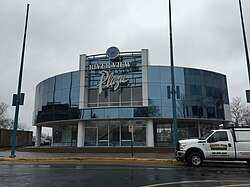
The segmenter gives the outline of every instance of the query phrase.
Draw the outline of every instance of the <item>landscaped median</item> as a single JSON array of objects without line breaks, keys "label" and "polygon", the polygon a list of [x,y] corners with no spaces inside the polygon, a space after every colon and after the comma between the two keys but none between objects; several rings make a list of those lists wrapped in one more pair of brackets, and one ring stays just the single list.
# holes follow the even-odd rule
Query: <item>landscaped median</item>
[{"label": "landscaped median", "polygon": [[76,161],[104,161],[111,162],[109,161],[118,162],[148,162],[167,163],[174,163],[178,162],[174,159],[161,159],[143,158],[121,158],[103,157],[65,157],[49,158],[45,158],[39,157],[41,158],[0,158],[0,161],[12,161],[31,162],[41,162],[45,161],[57,162]]}]

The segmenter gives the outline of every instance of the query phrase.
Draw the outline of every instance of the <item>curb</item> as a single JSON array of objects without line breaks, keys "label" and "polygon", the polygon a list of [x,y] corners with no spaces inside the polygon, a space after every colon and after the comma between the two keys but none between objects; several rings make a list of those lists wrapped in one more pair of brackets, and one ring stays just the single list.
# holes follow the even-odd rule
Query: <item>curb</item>
[{"label": "curb", "polygon": [[40,162],[44,161],[53,162],[58,161],[56,162],[74,161],[102,161],[123,162],[144,162],[167,163],[174,163],[178,162],[174,159],[161,159],[135,158],[121,158],[103,157],[66,157],[48,158],[43,158],[39,157],[41,158],[0,158],[0,161],[11,161],[30,162]]}]

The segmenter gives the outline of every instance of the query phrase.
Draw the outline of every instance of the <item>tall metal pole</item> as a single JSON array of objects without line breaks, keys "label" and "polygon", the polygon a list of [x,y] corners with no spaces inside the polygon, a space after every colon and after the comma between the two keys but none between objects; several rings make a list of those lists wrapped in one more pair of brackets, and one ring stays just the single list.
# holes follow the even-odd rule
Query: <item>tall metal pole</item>
[{"label": "tall metal pole", "polygon": [[31,5],[27,4],[27,8],[25,24],[24,34],[22,50],[21,61],[19,76],[18,87],[17,96],[15,101],[14,102],[16,107],[15,110],[14,126],[13,129],[12,138],[11,153],[10,158],[12,158],[16,157],[15,153],[16,139],[17,130],[18,122],[19,111],[19,107],[21,103],[23,98],[21,98],[21,86],[22,82],[23,68],[24,61],[25,47],[26,40],[27,26],[28,22],[29,6]]},{"label": "tall metal pole", "polygon": [[242,9],[241,0],[239,0],[240,15],[241,17],[242,29],[244,42],[245,52],[247,64],[248,73],[249,83],[250,85],[250,69],[249,58],[248,49],[246,36],[244,22]]},{"label": "tall metal pole", "polygon": [[172,87],[171,91],[172,97],[172,103],[173,121],[173,146],[176,152],[176,147],[178,139],[177,121],[176,114],[176,100],[175,96],[176,94],[175,87],[174,64],[173,49],[172,32],[172,28],[171,11],[171,0],[169,0],[169,24],[170,42],[170,53],[171,71],[171,81]]}]

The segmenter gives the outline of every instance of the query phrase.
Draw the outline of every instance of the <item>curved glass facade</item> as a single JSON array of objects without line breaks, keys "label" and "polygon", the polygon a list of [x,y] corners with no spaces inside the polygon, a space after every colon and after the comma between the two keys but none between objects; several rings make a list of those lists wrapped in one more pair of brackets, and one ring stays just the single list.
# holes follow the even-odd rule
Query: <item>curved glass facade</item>
[{"label": "curved glass facade", "polygon": [[[79,133],[83,133],[82,146],[128,146],[131,136],[128,130],[130,125],[135,126],[132,135],[135,145],[140,146],[167,146],[172,144],[172,125],[171,74],[171,68],[167,66],[156,66],[148,65],[141,52],[120,53],[116,59],[110,59],[105,55],[83,56],[83,63],[78,71],[66,73],[49,78],[38,84],[36,88],[34,114],[34,125],[40,126],[45,125],[53,128],[53,145],[58,145],[75,146],[79,144]],[[178,130],[180,139],[198,137],[205,133],[209,129],[216,128],[220,124],[228,121],[226,114],[227,107],[229,103],[226,76],[221,74],[209,71],[197,69],[180,67],[175,67],[175,75]],[[84,122],[83,132],[79,131],[79,122]],[[154,143],[147,141],[150,137]]]},{"label": "curved glass facade", "polygon": [[[149,106],[137,106],[138,102],[135,102],[135,106],[131,107],[105,107],[107,106],[92,107],[80,110],[79,107],[80,80],[79,71],[72,72],[63,74],[47,79],[39,84],[36,89],[35,104],[35,123],[39,123],[49,121],[76,119],[98,119],[117,118],[154,117],[171,118],[172,114],[172,110],[170,88],[170,67],[154,66],[148,68],[148,86]],[[179,91],[176,95],[177,103],[177,116],[180,118],[197,118],[220,119],[225,119],[224,112],[224,104],[229,104],[226,80],[226,76],[216,73],[202,70],[177,67],[179,68],[175,68],[176,78],[176,90]],[[132,103],[126,105],[133,105],[133,101]]]},{"label": "curved glass facade", "polygon": [[52,77],[43,81],[37,85],[36,90],[35,98],[34,117],[34,123],[38,123],[52,121],[62,120],[75,119],[79,119],[80,115],[79,108],[79,104],[80,82],[79,71],[74,71],[76,72],[71,72]]}]

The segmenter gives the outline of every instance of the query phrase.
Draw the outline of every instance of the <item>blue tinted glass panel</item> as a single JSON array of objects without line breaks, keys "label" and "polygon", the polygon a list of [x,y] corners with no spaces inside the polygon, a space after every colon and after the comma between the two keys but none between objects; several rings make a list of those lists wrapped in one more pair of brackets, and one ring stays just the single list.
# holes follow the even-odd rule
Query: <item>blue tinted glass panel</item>
[{"label": "blue tinted glass panel", "polygon": [[149,99],[159,99],[161,98],[161,94],[159,93],[161,93],[161,89],[159,88],[161,88],[160,84],[154,83],[149,83],[148,85]]},{"label": "blue tinted glass panel", "polygon": [[56,103],[60,103],[61,101],[61,90],[57,91],[55,91],[55,101]]},{"label": "blue tinted glass panel", "polygon": [[210,118],[214,118],[215,116],[215,107],[208,107],[207,110],[207,117]]},{"label": "blue tinted glass panel", "polygon": [[47,102],[52,103],[53,101],[53,92],[48,92],[47,95]]},{"label": "blue tinted glass panel", "polygon": [[[170,99],[165,100],[167,99],[163,99],[162,102],[162,106],[172,106],[172,100]],[[178,104],[178,103],[177,102],[177,104]]]},{"label": "blue tinted glass panel", "polygon": [[70,88],[71,84],[71,73],[66,73],[68,74],[63,74],[62,77],[62,89],[66,88]]},{"label": "blue tinted glass panel", "polygon": [[119,111],[119,117],[122,118],[129,118],[133,117],[133,112],[134,114],[133,109],[134,108],[120,108]]},{"label": "blue tinted glass panel", "polygon": [[63,82],[62,84],[63,78],[63,77],[64,76],[60,75],[55,77],[56,79],[55,78],[56,86],[56,90],[62,89],[62,86]]},{"label": "blue tinted glass panel", "polygon": [[168,97],[167,89],[167,85],[165,84],[161,84],[161,95],[162,99],[167,99]]},{"label": "blue tinted glass panel", "polygon": [[105,110],[103,109],[93,109],[92,112],[92,118],[105,118]]},{"label": "blue tinted glass panel", "polygon": [[53,92],[54,88],[55,80],[54,76],[53,78],[48,79],[46,82],[47,87],[46,90],[48,92]]},{"label": "blue tinted glass panel", "polygon": [[42,97],[42,106],[46,106],[47,104],[47,94],[43,94]]},{"label": "blue tinted glass panel", "polygon": [[200,85],[190,85],[190,89],[191,95],[202,95],[202,89]]},{"label": "blue tinted glass panel", "polygon": [[39,84],[39,94],[40,96],[44,94],[43,87],[44,89],[44,84],[46,83],[43,82]]},{"label": "blue tinted glass panel", "polygon": [[171,82],[171,74],[170,67],[160,67],[161,82],[161,83],[165,83],[166,85],[166,83],[170,84]]},{"label": "blue tinted glass panel", "polygon": [[172,107],[161,107],[161,111],[162,117],[166,117],[171,118],[173,117],[172,112]]},{"label": "blue tinted glass panel", "polygon": [[79,103],[79,97],[80,87],[75,87],[71,89],[71,95],[70,99],[71,97],[71,102],[77,103],[78,101]]},{"label": "blue tinted glass panel", "polygon": [[160,70],[159,67],[148,67],[148,82],[160,82],[160,78],[161,78],[160,74]]},{"label": "blue tinted glass panel", "polygon": [[72,87],[79,87],[80,83],[80,75],[78,70],[77,72],[73,72],[72,75]]},{"label": "blue tinted glass panel", "polygon": [[156,106],[157,107],[161,106],[161,100],[149,100],[149,106]]},{"label": "blue tinted glass panel", "polygon": [[61,103],[64,104],[68,104],[69,102],[69,90],[67,89],[63,89],[61,92]]},{"label": "blue tinted glass panel", "polygon": [[118,109],[105,109],[105,117],[108,118],[118,118]]},{"label": "blue tinted glass panel", "polygon": [[90,119],[91,117],[91,110],[81,110],[81,119]]}]

